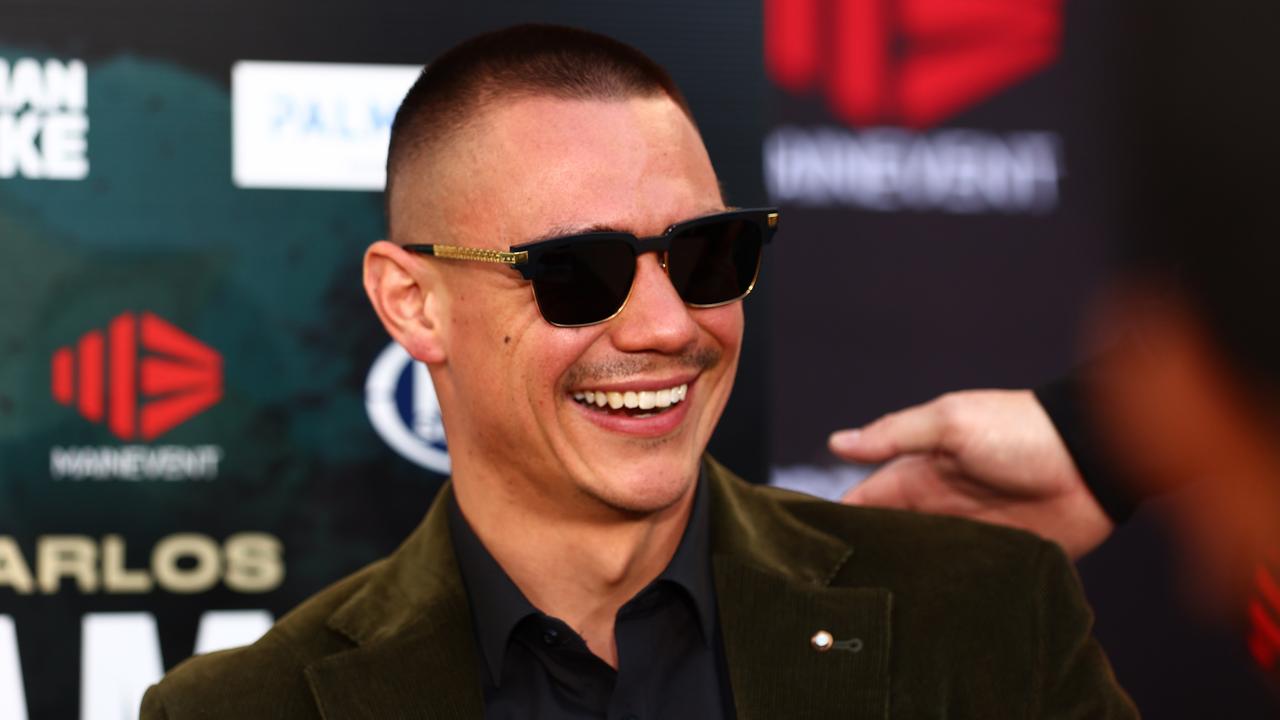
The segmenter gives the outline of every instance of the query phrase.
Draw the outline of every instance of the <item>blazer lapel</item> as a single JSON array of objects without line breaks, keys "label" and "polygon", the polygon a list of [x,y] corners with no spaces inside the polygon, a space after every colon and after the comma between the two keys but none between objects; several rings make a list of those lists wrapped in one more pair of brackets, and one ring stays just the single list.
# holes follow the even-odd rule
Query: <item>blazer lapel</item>
[{"label": "blazer lapel", "polygon": [[[721,630],[737,715],[742,719],[790,717],[888,718],[889,711],[889,681],[891,592],[882,588],[832,588],[829,581],[854,553],[845,542],[804,525],[781,510],[774,501],[749,489],[716,463],[709,460],[707,477],[712,487],[713,565]],[[813,638],[821,632],[829,634],[834,646],[824,652],[814,647]]]},{"label": "blazer lapel", "polygon": [[451,488],[445,484],[418,530],[379,568],[365,586],[332,614],[327,626],[351,639],[357,647],[315,662],[305,670],[312,692],[323,718],[475,718],[483,716],[483,701],[470,611],[448,533],[447,503]]}]

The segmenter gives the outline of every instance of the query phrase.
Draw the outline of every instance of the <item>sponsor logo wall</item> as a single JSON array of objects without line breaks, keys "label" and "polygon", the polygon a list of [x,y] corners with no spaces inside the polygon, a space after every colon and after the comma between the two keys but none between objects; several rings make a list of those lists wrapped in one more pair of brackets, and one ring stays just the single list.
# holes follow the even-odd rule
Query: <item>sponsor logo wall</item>
[{"label": "sponsor logo wall", "polygon": [[[188,655],[251,642],[304,597],[391,550],[417,525],[450,467],[439,407],[426,368],[388,339],[363,296],[359,272],[363,248],[384,234],[381,190],[389,125],[401,98],[431,55],[476,32],[529,18],[459,9],[448,23],[427,7],[387,1],[334,11],[307,7],[308,24],[292,33],[245,34],[244,23],[262,9],[235,0],[201,16],[199,38],[189,33],[190,14],[139,2],[81,8],[52,26],[39,12],[7,11],[0,35],[0,426],[0,718],[133,719],[145,688]],[[561,21],[592,26],[640,45],[666,62],[693,96],[702,87],[745,99],[763,84],[763,71],[743,73],[760,49],[729,39],[706,59],[708,28],[683,21],[690,5],[659,12],[641,2],[617,3],[603,14],[594,3],[568,2],[546,6]],[[763,202],[757,124],[743,122],[741,111],[705,92],[693,103],[731,197],[744,206]],[[716,439],[719,457],[759,481],[766,478],[764,396],[765,326],[744,357],[743,384]],[[741,2],[733,13],[734,37],[760,37],[760,8]],[[705,18],[718,17],[725,5],[706,1]],[[768,303],[766,292],[752,298],[751,314]]]}]

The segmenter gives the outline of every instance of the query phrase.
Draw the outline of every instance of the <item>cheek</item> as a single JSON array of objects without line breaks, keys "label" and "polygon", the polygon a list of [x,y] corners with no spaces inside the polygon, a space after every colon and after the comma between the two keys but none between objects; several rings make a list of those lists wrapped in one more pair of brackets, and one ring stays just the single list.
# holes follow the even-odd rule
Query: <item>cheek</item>
[{"label": "cheek", "polygon": [[741,345],[744,329],[744,317],[742,303],[738,302],[726,306],[692,311],[695,320],[711,341],[723,351],[725,360],[731,360],[737,356]]},{"label": "cheek", "polygon": [[523,366],[515,358],[528,322],[522,315],[517,297],[509,297],[507,292],[472,292],[455,298],[448,316],[449,333],[447,353],[451,374],[459,385],[462,397],[510,403],[512,394],[507,386],[523,372]]},{"label": "cheek", "polygon": [[556,328],[546,323],[538,316],[522,332],[513,335],[508,345],[512,353],[505,359],[506,366],[501,371],[512,376],[513,384],[522,386],[529,403],[536,408],[553,410],[559,394],[567,390],[564,386],[568,373],[587,353],[600,334],[596,328]]}]

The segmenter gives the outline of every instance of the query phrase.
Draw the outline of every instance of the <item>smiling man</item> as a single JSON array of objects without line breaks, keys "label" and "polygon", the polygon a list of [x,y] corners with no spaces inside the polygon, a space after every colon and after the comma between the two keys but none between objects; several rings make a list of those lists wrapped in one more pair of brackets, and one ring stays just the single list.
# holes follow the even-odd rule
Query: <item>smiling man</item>
[{"label": "smiling man", "polygon": [[448,435],[454,473],[420,526],[396,553],[316,595],[250,647],[190,659],[147,694],[144,717],[704,718],[853,717],[1130,717],[1133,711],[1089,633],[1090,615],[1059,549],[1021,533],[960,521],[850,508],[745,484],[704,454],[734,382],[744,325],[742,301],[754,285],[762,254],[778,223],[777,211],[728,209],[688,107],[666,73],[638,51],[598,35],[565,28],[522,26],[475,38],[432,62],[402,103],[392,131],[386,194],[391,238],[367,249],[364,281],[373,306],[391,335],[431,371]]}]

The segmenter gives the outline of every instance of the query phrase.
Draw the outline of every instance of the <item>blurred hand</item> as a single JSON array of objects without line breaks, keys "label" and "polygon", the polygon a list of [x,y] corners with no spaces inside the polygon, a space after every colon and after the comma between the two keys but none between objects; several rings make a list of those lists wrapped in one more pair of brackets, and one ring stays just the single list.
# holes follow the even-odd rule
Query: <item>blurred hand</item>
[{"label": "blurred hand", "polygon": [[1095,549],[1110,533],[1114,525],[1086,487],[1057,431],[1031,391],[979,390],[946,394],[926,403],[887,415],[860,429],[834,432],[828,446],[838,457],[858,463],[886,463],[843,497],[844,503],[878,506],[958,516],[1024,529],[1059,543],[1073,559]]}]

